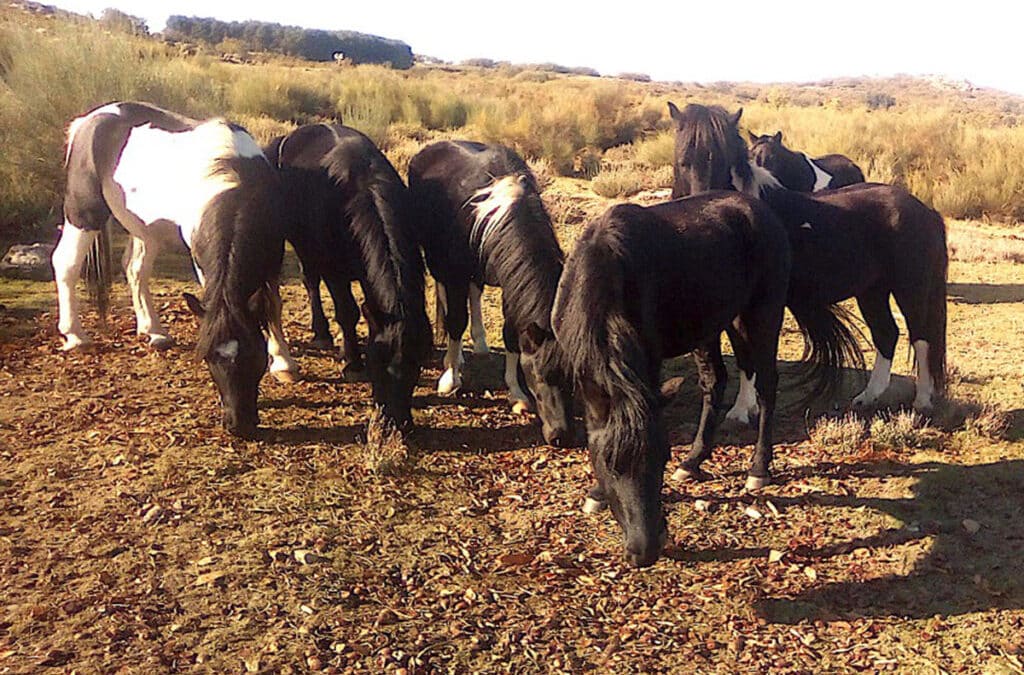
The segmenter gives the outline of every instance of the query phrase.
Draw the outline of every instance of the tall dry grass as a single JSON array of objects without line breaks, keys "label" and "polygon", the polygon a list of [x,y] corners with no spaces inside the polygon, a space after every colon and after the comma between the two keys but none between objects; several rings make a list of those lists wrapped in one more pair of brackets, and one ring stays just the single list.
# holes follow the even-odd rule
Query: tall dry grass
[{"label": "tall dry grass", "polygon": [[461,137],[509,144],[531,161],[541,161],[554,173],[592,179],[596,190],[609,197],[626,197],[637,190],[669,185],[673,140],[665,103],[698,102],[744,108],[743,125],[758,134],[783,130],[787,144],[813,155],[840,152],[860,163],[870,180],[900,183],[949,217],[1024,220],[1024,128],[1015,124],[1024,116],[1024,106],[978,111],[959,99],[955,104],[921,91],[895,95],[896,105],[883,109],[869,103],[875,98],[843,89],[742,85],[671,85],[568,75],[518,68],[415,69],[400,72],[377,66],[339,67],[269,59],[257,65],[224,64],[208,56],[184,56],[155,40],[109,33],[91,21],[27,20],[22,13],[0,8],[0,142],[6,153],[0,165],[0,239],[13,231],[57,221],[62,185],[63,134],[69,119],[95,106],[116,99],[143,99],[195,116],[226,115],[247,125],[261,141],[307,121],[342,119],[380,144],[401,169],[424,143],[441,138]]}]

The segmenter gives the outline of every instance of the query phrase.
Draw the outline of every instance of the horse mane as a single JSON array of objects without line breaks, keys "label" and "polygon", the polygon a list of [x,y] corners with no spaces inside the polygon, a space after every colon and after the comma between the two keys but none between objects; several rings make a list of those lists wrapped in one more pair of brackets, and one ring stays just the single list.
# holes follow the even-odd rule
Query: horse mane
[{"label": "horse mane", "polygon": [[604,398],[608,422],[593,431],[590,445],[592,451],[601,452],[608,466],[621,473],[635,469],[650,451],[668,451],[655,417],[659,399],[647,381],[648,360],[638,329],[627,313],[627,306],[638,298],[627,299],[627,295],[642,295],[642,279],[637,278],[639,267],[631,252],[652,242],[633,240],[625,226],[643,230],[647,224],[658,225],[656,216],[636,205],[624,204],[614,207],[591,223],[581,236],[567,261],[558,289],[552,314],[552,324],[568,370],[585,399]]},{"label": "horse mane", "polygon": [[485,277],[493,277],[503,289],[503,302],[512,324],[521,330],[533,322],[546,329],[550,327],[550,314],[564,262],[564,255],[553,230],[550,217],[540,196],[536,179],[525,163],[513,152],[503,148],[507,173],[495,178],[486,186],[476,191],[468,203],[474,220],[470,241],[479,254],[481,268]]},{"label": "horse mane", "polygon": [[750,180],[746,170],[749,165],[747,145],[739,133],[731,114],[724,108],[717,105],[707,106],[689,103],[675,118],[677,124],[676,147],[683,147],[681,160],[688,164],[692,163],[698,154],[726,157],[736,176],[743,182]]},{"label": "horse mane", "polygon": [[385,323],[402,321],[423,324],[422,330],[429,333],[423,300],[424,296],[424,264],[408,225],[412,212],[406,186],[389,162],[380,153],[358,154],[363,147],[372,147],[372,143],[360,134],[357,141],[342,139],[322,159],[321,164],[332,181],[346,196],[344,207],[350,222],[350,232],[360,251],[369,287],[380,309],[386,314]]},{"label": "horse mane", "polygon": [[206,207],[193,240],[193,253],[205,277],[203,300],[206,315],[200,326],[195,355],[200,359],[208,357],[215,347],[230,338],[243,339],[251,333],[236,328],[256,325],[266,328],[271,316],[269,285],[279,275],[283,251],[282,218],[273,196],[279,193],[278,178],[263,158],[224,157],[215,161],[210,176],[227,175],[237,178],[237,185],[216,195]]}]

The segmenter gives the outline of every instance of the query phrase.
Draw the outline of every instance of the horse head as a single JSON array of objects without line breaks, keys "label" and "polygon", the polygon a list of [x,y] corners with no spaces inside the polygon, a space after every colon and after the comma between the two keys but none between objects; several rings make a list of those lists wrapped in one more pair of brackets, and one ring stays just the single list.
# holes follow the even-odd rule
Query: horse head
[{"label": "horse head", "polygon": [[681,111],[670,101],[669,110],[676,127],[675,138],[673,199],[714,190],[735,190],[734,172],[747,172],[747,148],[738,131],[742,108],[731,114],[721,107],[689,104]]},{"label": "horse head", "polygon": [[572,445],[574,437],[572,406],[573,397],[570,381],[562,362],[560,349],[552,331],[531,322],[519,335],[521,352],[520,363],[529,389],[536,401],[537,413],[541,421],[543,437],[546,443],[558,447]]}]

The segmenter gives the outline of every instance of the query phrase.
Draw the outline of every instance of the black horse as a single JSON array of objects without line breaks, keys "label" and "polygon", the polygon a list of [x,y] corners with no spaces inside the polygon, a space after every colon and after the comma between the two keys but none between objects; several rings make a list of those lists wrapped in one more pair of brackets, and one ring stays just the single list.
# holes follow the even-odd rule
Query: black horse
[{"label": "black horse", "polygon": [[[811,195],[785,189],[772,175],[749,160],[747,148],[737,129],[742,110],[732,115],[722,108],[690,104],[682,111],[670,105],[670,112],[677,125],[673,193],[678,196],[709,190],[734,189],[765,200],[785,224],[793,248],[793,268],[788,304],[806,302],[837,302],[854,296],[876,346],[876,359],[867,387],[852,401],[856,407],[872,407],[888,387],[898,330],[889,305],[892,295],[905,317],[916,357],[917,383],[914,409],[930,415],[936,398],[943,393],[945,380],[947,247],[943,217],[900,187],[865,183]],[[731,414],[740,409],[757,410],[742,394]],[[839,361],[859,357],[859,352],[844,349],[836,355]]]},{"label": "black horse", "polygon": [[71,122],[67,142],[67,183],[62,234],[53,256],[59,303],[59,330],[65,337],[64,350],[76,349],[88,341],[80,323],[75,288],[88,252],[87,278],[98,293],[101,316],[106,312],[109,289],[110,225],[116,221],[132,235],[125,252],[125,266],[137,322],[137,334],[148,336],[150,345],[161,350],[171,345],[147,286],[164,232],[172,232],[187,244],[204,291],[204,301],[186,293],[189,307],[202,318],[196,354],[206,361],[223,403],[223,426],[233,434],[249,438],[257,434],[257,389],[272,356],[271,370],[280,380],[294,381],[299,369],[289,355],[281,327],[278,282],[284,247],[283,211],[278,177],[251,136],[243,129],[222,119],[199,121],[141,102],[116,102],[96,109]]},{"label": "black horse", "polygon": [[448,339],[444,373],[437,388],[444,395],[461,387],[462,340],[467,324],[467,299],[472,304],[474,349],[487,351],[479,297],[484,286],[501,286],[506,354],[505,377],[513,404],[520,409],[530,403],[521,385],[521,377],[534,397],[546,441],[554,445],[566,444],[572,437],[571,392],[560,364],[558,347],[550,326],[550,315],[563,265],[563,256],[532,172],[517,154],[504,146],[444,141],[428,145],[409,162],[409,188],[418,211],[420,228],[419,239],[438,292],[439,323],[443,323]]},{"label": "black horse", "polygon": [[324,280],[334,300],[337,320],[343,333],[346,375],[363,371],[364,365],[356,334],[359,312],[350,283],[358,280],[365,299],[362,309],[370,329],[366,360],[375,402],[382,407],[385,417],[402,428],[410,425],[412,392],[430,348],[430,332],[424,304],[424,272],[422,258],[413,238],[411,207],[407,188],[396,171],[376,146],[362,133],[341,125],[316,124],[300,127],[288,135],[273,139],[264,150],[271,161],[279,168],[289,211],[287,237],[300,259],[312,310],[314,334],[330,343],[330,335],[320,299],[320,279]]},{"label": "black horse", "polygon": [[865,182],[865,177],[860,167],[847,157],[840,154],[830,154],[812,159],[804,153],[791,150],[783,145],[781,130],[773,135],[757,135],[747,132],[751,143],[750,155],[756,164],[766,169],[786,188],[802,192],[816,192],[826,189],[834,189]]},{"label": "black horse", "polygon": [[[729,329],[738,359],[754,376],[756,397],[762,411],[749,475],[760,484],[768,478],[772,454],[772,423],[777,381],[776,355],[790,275],[790,246],[783,226],[765,203],[738,193],[715,192],[645,208],[627,203],[612,208],[587,226],[567,261],[552,313],[554,330],[584,402],[590,456],[597,482],[586,504],[589,512],[607,502],[624,532],[626,559],[640,567],[656,561],[666,536],[660,494],[670,449],[661,421],[659,386],[661,360],[693,351],[703,397],[698,432],[684,466],[695,474],[710,452],[716,425],[715,409],[720,405],[727,379],[720,346],[721,331]],[[819,360],[836,349],[835,332],[829,329],[837,320],[828,305],[796,309],[797,319],[812,335]],[[834,377],[833,371],[821,370],[823,376]]]}]

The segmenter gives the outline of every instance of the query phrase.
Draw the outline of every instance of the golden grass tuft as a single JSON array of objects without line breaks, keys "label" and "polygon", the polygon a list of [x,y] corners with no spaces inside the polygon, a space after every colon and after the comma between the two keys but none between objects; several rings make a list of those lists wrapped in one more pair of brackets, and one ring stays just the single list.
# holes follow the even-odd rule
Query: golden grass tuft
[{"label": "golden grass tuft", "polygon": [[809,429],[808,434],[812,443],[822,451],[834,452],[838,451],[839,455],[853,455],[859,450],[867,436],[867,426],[864,420],[852,414],[848,414],[842,417],[822,417]]},{"label": "golden grass tuft", "polygon": [[870,438],[874,445],[893,450],[928,447],[929,440],[932,435],[925,419],[915,411],[898,411],[900,412],[882,414],[873,419],[870,426]]},{"label": "golden grass tuft", "polygon": [[402,472],[410,462],[410,453],[408,445],[400,432],[383,416],[381,408],[377,407],[371,415],[367,424],[367,436],[366,443],[362,446],[364,468],[375,475],[393,476]]}]

